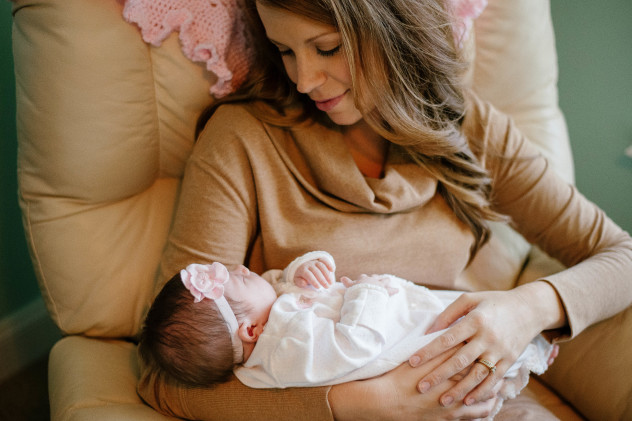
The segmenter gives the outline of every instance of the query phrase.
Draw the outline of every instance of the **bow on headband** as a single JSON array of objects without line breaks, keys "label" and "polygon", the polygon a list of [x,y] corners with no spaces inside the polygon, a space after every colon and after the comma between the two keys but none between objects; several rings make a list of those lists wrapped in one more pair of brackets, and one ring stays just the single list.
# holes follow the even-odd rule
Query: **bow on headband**
[{"label": "bow on headband", "polygon": [[211,265],[191,264],[181,271],[180,274],[184,286],[190,291],[194,298],[195,303],[199,302],[206,298],[214,300],[228,327],[233,349],[233,358],[235,363],[240,363],[243,359],[243,345],[238,335],[239,324],[233,311],[224,296],[224,286],[230,279],[230,275],[226,267],[220,263],[215,262]]}]

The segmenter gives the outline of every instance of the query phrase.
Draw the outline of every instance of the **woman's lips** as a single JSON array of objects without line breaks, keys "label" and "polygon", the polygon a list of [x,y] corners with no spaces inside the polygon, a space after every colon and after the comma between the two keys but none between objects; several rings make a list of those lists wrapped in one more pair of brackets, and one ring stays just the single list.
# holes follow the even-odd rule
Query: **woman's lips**
[{"label": "woman's lips", "polygon": [[343,93],[343,94],[333,98],[323,101],[315,101],[315,104],[318,109],[324,112],[327,112],[333,109],[343,98],[345,96],[347,92]]}]

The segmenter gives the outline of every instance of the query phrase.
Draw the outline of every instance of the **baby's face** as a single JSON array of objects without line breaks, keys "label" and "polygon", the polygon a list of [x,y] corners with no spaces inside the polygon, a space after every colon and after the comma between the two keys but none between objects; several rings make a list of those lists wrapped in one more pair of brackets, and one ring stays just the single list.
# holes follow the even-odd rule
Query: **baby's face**
[{"label": "baby's face", "polygon": [[248,315],[251,321],[257,321],[263,325],[267,322],[271,308],[277,297],[273,287],[264,279],[255,273],[250,271],[245,266],[240,266],[235,270],[230,272],[230,281],[224,284],[224,295],[232,300],[242,302],[252,309]]}]

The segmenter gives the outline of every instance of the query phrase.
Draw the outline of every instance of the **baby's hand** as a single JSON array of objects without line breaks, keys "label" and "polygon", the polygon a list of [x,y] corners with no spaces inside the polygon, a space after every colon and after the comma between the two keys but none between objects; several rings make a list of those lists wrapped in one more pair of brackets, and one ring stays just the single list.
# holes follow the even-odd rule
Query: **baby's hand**
[{"label": "baby's hand", "polygon": [[310,285],[316,289],[325,288],[329,288],[334,283],[335,279],[334,269],[328,261],[319,259],[302,263],[296,271],[294,277],[294,284],[302,288],[305,288]]},{"label": "baby's hand", "polygon": [[391,279],[386,276],[375,275],[369,276],[365,274],[362,274],[359,279],[355,281],[345,276],[341,277],[341,282],[348,288],[354,285],[362,283],[376,285],[384,287],[387,291],[390,297],[395,294],[399,291],[397,288],[390,286]]}]

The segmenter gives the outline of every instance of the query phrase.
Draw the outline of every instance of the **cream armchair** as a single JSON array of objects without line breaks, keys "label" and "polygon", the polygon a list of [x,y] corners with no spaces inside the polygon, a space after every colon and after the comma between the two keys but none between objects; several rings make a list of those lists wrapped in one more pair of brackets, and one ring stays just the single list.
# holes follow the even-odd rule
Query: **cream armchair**
[{"label": "cream armchair", "polygon": [[[40,287],[51,316],[65,335],[51,350],[49,372],[51,415],[52,420],[152,420],[167,419],[139,400],[135,387],[139,376],[134,340],[154,292],[154,277],[170,226],[184,166],[192,147],[197,114],[211,101],[208,90],[214,76],[183,56],[175,33],[158,48],[144,44],[136,27],[122,20],[122,0],[15,0],[13,36],[17,87],[20,197],[25,229]],[[474,63],[468,77],[477,92],[510,114],[567,180],[572,181],[573,172],[564,120],[557,106],[557,70],[555,46],[547,0],[489,0],[489,5],[477,22],[467,47]],[[632,314],[628,311],[588,331],[562,347],[560,358],[541,381],[533,379],[527,391],[562,419],[632,420],[632,396],[629,376],[632,371]],[[464,276],[474,277],[485,288],[487,279],[502,280],[507,288],[557,269],[556,264],[531,247],[509,229],[499,226],[494,240]]]}]

